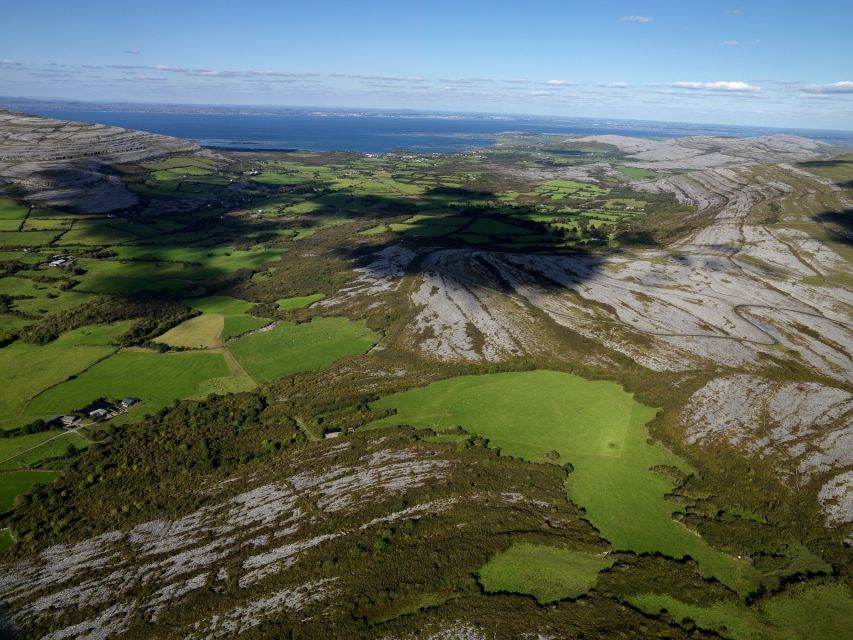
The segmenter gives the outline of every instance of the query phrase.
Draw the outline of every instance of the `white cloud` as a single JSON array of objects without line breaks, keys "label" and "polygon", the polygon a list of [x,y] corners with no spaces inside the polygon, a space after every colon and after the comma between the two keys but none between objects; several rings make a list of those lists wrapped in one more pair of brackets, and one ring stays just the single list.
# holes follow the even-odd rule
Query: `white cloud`
[{"label": "white cloud", "polygon": [[442,78],[438,81],[450,84],[467,85],[479,84],[488,83],[494,82],[494,80],[486,78],[481,78],[473,77],[471,78]]},{"label": "white cloud", "polygon": [[812,84],[801,87],[801,91],[812,94],[828,94],[849,93],[853,93],[853,81],[842,81],[828,84]]},{"label": "white cloud", "polygon": [[649,16],[635,15],[628,16],[623,16],[620,21],[629,22],[644,24],[648,24],[654,22],[654,18]]},{"label": "white cloud", "polygon": [[665,86],[681,89],[727,92],[748,93],[757,93],[761,91],[760,87],[753,86],[743,82],[735,81],[695,82],[682,82],[667,83]]},{"label": "white cloud", "polygon": [[[379,76],[335,73],[333,74],[329,74],[329,77],[340,78],[344,78],[388,82],[427,82],[426,78],[418,76]],[[259,72],[251,72],[255,74]]]},{"label": "white cloud", "polygon": [[720,43],[725,46],[737,46],[739,45],[739,41],[735,40],[724,40]]},{"label": "white cloud", "polygon": [[141,55],[141,51],[138,49],[128,49],[124,51],[126,52],[124,53],[131,55]]},{"label": "white cloud", "polygon": [[737,8],[735,9],[731,9],[726,12],[729,15],[739,16],[744,14],[745,13],[743,9]]},{"label": "white cloud", "polygon": [[7,58],[0,58],[0,66],[21,66],[21,63],[18,62]]},{"label": "white cloud", "polygon": [[533,91],[531,95],[536,96],[550,96],[554,94],[550,91]]},{"label": "white cloud", "polygon": [[554,79],[548,80],[545,84],[553,86],[573,86],[574,83],[564,80],[559,80]]},{"label": "white cloud", "polygon": [[604,82],[595,84],[596,87],[603,88],[616,88],[620,89],[629,87],[629,84],[625,82]]}]

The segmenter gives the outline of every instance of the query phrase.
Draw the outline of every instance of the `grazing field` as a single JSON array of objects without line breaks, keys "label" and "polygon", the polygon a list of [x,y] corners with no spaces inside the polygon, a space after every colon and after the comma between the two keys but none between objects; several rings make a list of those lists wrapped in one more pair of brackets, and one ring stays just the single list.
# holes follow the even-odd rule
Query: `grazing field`
[{"label": "grazing field", "polygon": [[206,315],[217,315],[223,317],[223,325],[220,333],[217,337],[219,341],[228,339],[262,327],[269,323],[269,319],[248,315],[246,312],[253,308],[255,304],[243,301],[235,298],[224,296],[215,296],[211,297],[188,300],[185,302],[192,308]]},{"label": "grazing field", "polygon": [[614,561],[579,551],[558,548],[540,544],[518,543],[493,558],[479,570],[479,580],[487,593],[516,593],[534,596],[541,605],[564,599],[580,597],[594,587],[600,571],[613,565]]},{"label": "grazing field", "polygon": [[[45,468],[45,465],[50,465],[52,460],[65,457],[67,447],[72,444],[78,452],[90,446],[90,441],[75,432],[63,432],[57,433],[52,430],[50,438],[35,444],[33,448],[22,448],[14,457],[0,456],[0,471],[29,469],[30,468]],[[10,443],[30,436],[20,436],[7,439]]]},{"label": "grazing field", "polygon": [[48,483],[54,480],[57,476],[59,472],[43,471],[12,471],[0,473],[0,513],[3,513],[12,508],[15,499],[19,494],[24,493],[37,483]]},{"label": "grazing field", "polygon": [[189,319],[171,329],[157,338],[156,341],[170,346],[197,349],[202,349],[216,346],[220,344],[220,337],[224,328],[224,317],[219,314],[204,314]]},{"label": "grazing field", "polygon": [[58,430],[52,430],[38,433],[21,435],[16,437],[0,439],[0,465],[8,459],[17,457],[25,451],[38,447],[40,450],[46,442],[57,438],[57,436],[62,436],[65,432]]},{"label": "grazing field", "polygon": [[396,409],[396,414],[375,422],[374,426],[410,425],[442,430],[457,425],[489,439],[490,446],[501,448],[501,453],[540,463],[571,464],[575,467],[566,485],[570,497],[586,510],[587,518],[616,549],[645,553],[660,553],[675,558],[691,557],[698,561],[703,575],[715,577],[740,592],[747,594],[758,587],[760,575],[748,564],[711,548],[705,541],[672,518],[677,506],[665,499],[676,484],[669,475],[651,470],[658,467],[678,469],[681,474],[691,472],[685,462],[659,444],[649,441],[645,425],[657,411],[639,403],[615,382],[589,381],[574,375],[552,371],[534,371],[450,378],[424,387],[385,397],[371,404],[373,409]]},{"label": "grazing field", "polygon": [[628,597],[628,601],[634,606],[651,615],[658,615],[664,610],[676,624],[692,625],[731,640],[797,640],[805,638],[812,640],[834,640],[848,636],[853,624],[853,592],[850,588],[835,584],[813,585],[796,584],[785,591],[764,600],[751,607],[746,607],[732,601],[725,601],[706,606],[687,603],[669,595],[646,593]]},{"label": "grazing field", "polygon": [[363,354],[377,342],[378,336],[368,328],[363,321],[351,321],[345,318],[335,317],[331,318],[317,318],[308,323],[281,323],[270,330],[247,335],[229,343],[229,349],[240,364],[256,382],[261,383],[298,372],[319,370],[342,358]]},{"label": "grazing field", "polygon": [[281,310],[285,311],[305,308],[316,302],[325,298],[325,295],[321,293],[316,293],[310,295],[278,299],[276,303]]},{"label": "grazing field", "polygon": [[82,407],[99,398],[109,398],[118,399],[129,396],[140,398],[148,410],[157,409],[177,399],[187,398],[198,394],[201,386],[207,380],[229,376],[230,370],[221,353],[185,353],[161,354],[146,351],[126,350],[115,354],[75,378],[53,388],[35,398],[27,407],[26,414],[35,418],[64,413]]},{"label": "grazing field", "polygon": [[[18,426],[22,422],[21,417],[23,411],[30,399],[51,386],[61,383],[71,376],[75,375],[114,352],[114,347],[104,346],[65,346],[61,339],[44,346],[16,342],[0,350],[0,404],[5,410],[0,422],[0,426],[8,428]],[[55,415],[61,411],[53,413],[46,411],[45,416]]]},{"label": "grazing field", "polygon": [[0,198],[0,220],[23,220],[27,215],[28,207],[23,206],[16,203],[12,200],[7,198]]},{"label": "grazing field", "polygon": [[626,165],[616,165],[614,169],[629,178],[635,179],[646,180],[656,179],[662,177],[661,173],[642,168],[625,166]]},{"label": "grazing field", "polygon": [[121,246],[115,259],[84,260],[80,261],[88,272],[79,286],[78,290],[100,294],[124,294],[147,290],[158,290],[175,291],[192,283],[226,275],[242,269],[255,269],[275,261],[283,253],[284,249],[236,250],[232,248],[185,247],[147,246]]}]

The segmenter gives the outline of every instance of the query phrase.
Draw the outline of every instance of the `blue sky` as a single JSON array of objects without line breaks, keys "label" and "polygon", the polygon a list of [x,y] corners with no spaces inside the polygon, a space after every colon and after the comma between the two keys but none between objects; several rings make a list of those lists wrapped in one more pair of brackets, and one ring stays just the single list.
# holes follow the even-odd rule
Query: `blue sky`
[{"label": "blue sky", "polygon": [[205,1],[17,1],[5,0],[0,25],[0,96],[114,101],[451,110],[648,119],[777,126],[853,129],[853,2],[744,1],[588,2],[420,1],[375,2]]}]

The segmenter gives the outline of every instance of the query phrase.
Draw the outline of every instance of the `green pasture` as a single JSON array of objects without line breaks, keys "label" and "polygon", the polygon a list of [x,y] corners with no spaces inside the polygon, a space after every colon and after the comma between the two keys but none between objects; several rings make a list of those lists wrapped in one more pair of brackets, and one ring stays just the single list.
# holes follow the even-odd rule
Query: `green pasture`
[{"label": "green pasture", "polygon": [[53,430],[38,433],[22,435],[10,438],[4,438],[0,439],[0,464],[8,459],[17,457],[29,449],[39,448],[49,441],[66,432],[59,430]]},{"label": "green pasture", "polygon": [[[61,431],[51,431],[38,434],[25,435],[3,439],[0,444],[11,443],[5,447],[0,445],[0,450],[14,448],[17,452],[10,455],[0,455],[0,471],[19,470],[40,466],[43,462],[58,458],[64,457],[66,448],[72,443],[77,450],[82,450],[89,446],[90,441],[76,433]],[[32,436],[44,436],[36,439]]]},{"label": "green pasture", "polygon": [[264,171],[258,175],[251,176],[251,180],[260,184],[276,186],[285,185],[294,185],[304,183],[309,179],[305,176]]},{"label": "green pasture", "polygon": [[35,321],[22,318],[23,317],[7,314],[0,314],[0,334],[3,334],[19,330],[33,323]]},{"label": "green pasture", "polygon": [[642,168],[625,166],[626,165],[615,165],[614,169],[625,176],[632,179],[645,180],[655,179],[663,176],[664,174],[654,171]]},{"label": "green pasture", "polygon": [[391,228],[383,224],[381,224],[359,232],[361,235],[365,235],[369,236],[374,235],[379,235],[385,233],[391,232]]},{"label": "green pasture", "polygon": [[269,319],[252,316],[245,313],[257,305],[234,298],[225,296],[214,296],[205,298],[192,299],[184,301],[192,308],[201,312],[206,315],[220,315],[223,319],[223,327],[218,337],[220,341],[225,340],[262,327],[269,323]]},{"label": "green pasture", "polygon": [[202,349],[214,347],[220,344],[220,338],[224,328],[224,317],[219,314],[204,314],[189,319],[172,328],[157,338],[156,342],[175,347],[181,347],[195,349]]},{"label": "green pasture", "polygon": [[100,294],[121,294],[147,290],[158,290],[175,291],[191,283],[205,280],[232,273],[241,269],[257,269],[278,259],[284,249],[236,250],[228,248],[208,248],[136,246],[120,248],[119,256],[114,259],[85,259],[79,261],[88,271],[77,290]]},{"label": "green pasture", "polygon": [[850,155],[831,159],[807,161],[799,163],[799,167],[809,172],[828,179],[832,180],[838,184],[846,185],[848,188],[853,186],[853,156],[848,156]]},{"label": "green pasture", "polygon": [[206,170],[212,169],[215,165],[215,161],[203,158],[193,157],[175,157],[155,162],[147,163],[143,165],[147,169],[155,171],[184,168],[196,168]]},{"label": "green pasture", "polygon": [[206,176],[212,174],[210,169],[194,166],[184,166],[158,170],[150,174],[156,181],[164,181],[179,180],[193,176]]},{"label": "green pasture", "polygon": [[416,224],[392,223],[389,226],[392,231],[400,233],[406,233],[414,237],[435,237],[447,235],[454,229],[440,226],[421,224]]},{"label": "green pasture", "polygon": [[534,231],[489,218],[480,218],[464,229],[466,233],[488,235],[502,236],[511,235],[509,236],[528,235],[537,233]]},{"label": "green pasture", "polygon": [[396,414],[373,423],[377,426],[410,425],[441,430],[456,426],[488,438],[490,446],[499,448],[502,454],[542,463],[564,464],[569,462],[575,467],[566,484],[570,498],[586,510],[586,517],[615,548],[640,553],[660,553],[675,558],[691,557],[698,562],[702,572],[745,594],[757,589],[761,575],[747,563],[713,549],[704,540],[672,518],[677,507],[665,498],[676,486],[671,476],[651,470],[657,467],[678,469],[681,474],[692,471],[685,462],[659,444],[649,440],[645,424],[655,416],[656,410],[639,403],[617,383],[587,380],[573,375],[549,370],[450,378],[419,388],[385,397],[371,404],[374,409],[396,409]]},{"label": "green pasture", "polygon": [[505,551],[498,554],[479,570],[479,581],[487,593],[516,593],[534,596],[541,605],[569,598],[576,598],[586,593],[595,586],[599,572],[613,565],[613,560],[579,551],[529,543],[516,543]]},{"label": "green pasture", "polygon": [[61,414],[82,407],[99,398],[119,399],[130,396],[141,399],[148,410],[160,408],[176,400],[198,395],[204,382],[211,379],[228,377],[231,371],[221,353],[185,352],[162,354],[139,350],[123,350],[104,360],[73,379],[51,388],[31,401],[26,410],[27,416],[38,417]]},{"label": "green pasture", "polygon": [[34,485],[48,483],[53,481],[58,476],[58,472],[42,471],[13,471],[0,473],[0,514],[9,511],[12,507],[17,496],[30,490]]},{"label": "green pasture", "polygon": [[676,624],[687,624],[689,620],[699,628],[730,640],[834,640],[848,636],[853,626],[853,592],[849,587],[833,584],[814,585],[808,584],[794,584],[781,593],[771,596],[749,607],[725,600],[708,606],[686,603],[670,595],[647,593],[627,597],[629,603],[650,615],[659,615],[665,610]]},{"label": "green pasture", "polygon": [[62,231],[67,229],[72,225],[73,220],[62,218],[39,218],[31,216],[25,221],[22,231],[52,231],[57,234]]},{"label": "green pasture", "polygon": [[15,220],[19,221],[25,218],[29,209],[25,206],[20,205],[8,198],[0,198],[0,220]]},{"label": "green pasture", "polygon": [[342,358],[364,354],[378,341],[378,336],[361,321],[353,321],[340,317],[316,318],[307,323],[280,323],[273,329],[244,336],[228,343],[229,350],[240,364],[256,382],[261,383],[299,372],[320,370]]},{"label": "green pasture", "polygon": [[37,247],[50,244],[60,232],[54,231],[2,231],[0,234],[0,247]]},{"label": "green pasture", "polygon": [[[0,406],[3,410],[0,419],[0,428],[14,427],[32,420],[22,415],[25,408],[32,398],[52,385],[56,385],[77,374],[113,352],[115,347],[103,345],[80,345],[72,344],[77,332],[69,332],[65,337],[43,346],[17,342],[0,349]],[[65,412],[61,410],[56,412],[45,411],[42,417],[48,417]]]},{"label": "green pasture", "polygon": [[276,303],[282,311],[301,309],[309,306],[312,304],[325,298],[325,295],[321,293],[315,293],[306,296],[302,296],[283,298],[276,301]]},{"label": "green pasture", "polygon": [[608,190],[600,187],[594,184],[570,180],[552,180],[536,187],[534,194],[539,196],[557,200],[570,196],[582,198],[590,198],[599,197],[607,194]]}]

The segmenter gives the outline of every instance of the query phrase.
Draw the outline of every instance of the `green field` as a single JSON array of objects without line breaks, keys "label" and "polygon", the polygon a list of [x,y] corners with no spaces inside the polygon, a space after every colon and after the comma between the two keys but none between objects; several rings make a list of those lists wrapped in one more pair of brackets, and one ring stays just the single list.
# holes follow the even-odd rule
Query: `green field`
[{"label": "green field", "polygon": [[165,354],[133,350],[126,350],[115,354],[75,378],[53,388],[35,398],[27,407],[26,414],[32,417],[41,417],[59,414],[74,410],[102,397],[116,399],[130,396],[140,398],[148,409],[157,409],[175,400],[196,396],[206,380],[230,376],[230,369],[221,353],[202,353],[196,352]]},{"label": "green field", "polygon": [[3,513],[12,508],[15,499],[18,495],[27,492],[34,484],[51,482],[58,476],[58,472],[42,471],[12,471],[0,473],[0,513]]},{"label": "green field", "polygon": [[[64,458],[67,445],[72,445],[79,451],[85,449],[90,445],[90,441],[74,432],[62,432],[58,434],[52,430],[50,438],[35,443],[31,449],[22,448],[19,453],[10,459],[6,456],[0,457],[0,471],[29,469],[34,467],[43,468],[43,463],[57,458]],[[7,439],[5,440],[12,442],[31,437],[27,435]]]},{"label": "green field", "polygon": [[673,490],[675,482],[666,474],[652,471],[654,467],[674,467],[683,472],[691,472],[685,462],[657,443],[649,441],[645,425],[657,411],[639,403],[615,382],[589,381],[574,375],[552,371],[533,371],[452,378],[384,398],[371,404],[373,409],[396,409],[396,415],[374,422],[374,426],[410,425],[438,429],[459,426],[489,439],[489,445],[501,449],[501,453],[540,463],[571,464],[575,467],[566,485],[570,497],[586,511],[586,517],[616,549],[645,553],[660,553],[675,558],[691,557],[697,561],[704,576],[712,576],[745,595],[758,587],[760,576],[748,563],[712,549],[707,543],[672,517],[677,508],[664,497]]},{"label": "green field", "polygon": [[220,337],[224,328],[224,317],[219,314],[204,314],[189,319],[174,327],[157,338],[156,341],[170,346],[198,349],[213,347],[221,344]]},{"label": "green field", "polygon": [[634,167],[630,167],[623,165],[616,165],[614,169],[629,178],[644,180],[655,179],[660,177],[664,174],[642,168]]},{"label": "green field", "polygon": [[101,294],[122,294],[148,290],[158,290],[175,291],[194,282],[218,277],[243,269],[257,269],[276,260],[283,253],[284,249],[236,250],[232,248],[145,246],[120,246],[116,259],[80,260],[81,264],[88,272],[77,290]]},{"label": "green field", "polygon": [[321,293],[310,294],[312,295],[284,298],[277,300],[276,303],[280,309],[284,311],[304,308],[316,302],[325,298],[325,295]]},{"label": "green field", "polygon": [[342,358],[363,354],[377,342],[378,336],[368,328],[363,321],[351,321],[345,318],[334,317],[330,318],[317,318],[308,323],[281,323],[271,330],[247,335],[229,343],[228,348],[240,364],[256,382],[261,383],[298,372],[319,370]]},{"label": "green field", "polygon": [[[114,351],[114,347],[104,346],[66,346],[64,341],[61,339],[44,346],[40,346],[17,342],[0,349],[0,405],[5,410],[0,425],[7,427],[19,426],[23,422],[29,422],[32,418],[22,419],[21,415],[29,400],[52,385],[60,384],[69,377],[77,374]],[[43,418],[55,415],[64,411],[45,411]]]},{"label": "green field", "polygon": [[651,615],[657,615],[665,610],[676,624],[687,624],[689,620],[699,628],[731,640],[834,640],[848,636],[853,626],[853,590],[835,584],[817,585],[798,584],[751,607],[746,607],[733,602],[720,602],[707,606],[686,603],[668,595],[648,593],[628,597],[628,601],[634,606]]},{"label": "green field", "polygon": [[207,315],[220,315],[223,319],[223,326],[218,337],[220,341],[225,340],[262,327],[269,323],[268,319],[246,314],[251,309],[257,305],[227,296],[213,296],[205,298],[191,299],[185,301],[190,307]]},{"label": "green field", "polygon": [[14,220],[18,221],[24,219],[27,215],[28,207],[16,204],[13,200],[6,198],[0,198],[0,219],[5,220]]},{"label": "green field", "polygon": [[10,438],[4,438],[0,439],[0,466],[6,460],[10,458],[16,458],[29,449],[39,450],[48,447],[51,443],[43,444],[54,439],[62,441],[65,432],[58,430],[53,430],[38,433],[22,435]]},{"label": "green field", "polygon": [[576,598],[584,594],[594,587],[600,571],[613,565],[613,560],[579,551],[558,548],[539,544],[518,543],[494,557],[479,570],[479,581],[487,593],[516,593],[534,596],[541,605],[568,598]]}]

